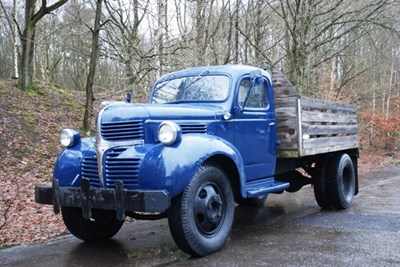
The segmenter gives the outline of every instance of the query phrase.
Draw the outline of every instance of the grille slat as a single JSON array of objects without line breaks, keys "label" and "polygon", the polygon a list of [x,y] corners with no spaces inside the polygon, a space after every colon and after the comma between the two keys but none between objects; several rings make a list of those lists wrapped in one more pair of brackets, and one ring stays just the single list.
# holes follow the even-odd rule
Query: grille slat
[{"label": "grille slat", "polygon": [[95,155],[93,156],[95,157],[84,157],[82,163],[81,169],[82,177],[85,178],[89,179],[90,185],[94,187],[100,187],[100,183],[99,178],[97,164],[97,159]]},{"label": "grille slat", "polygon": [[[125,188],[134,187],[139,184],[138,175],[141,159],[133,158],[118,158],[119,155],[124,152],[128,148],[120,147],[108,151],[105,155],[105,160],[104,179],[106,188],[115,188],[115,181],[120,180],[123,182]],[[89,179],[91,186],[96,187],[100,187],[100,184],[98,172],[96,155],[91,156],[83,158],[81,170],[83,178]]]},{"label": "grille slat", "polygon": [[130,158],[119,158],[117,157],[127,149],[125,148],[117,148],[106,153],[105,158],[105,169],[106,185],[109,187],[115,187],[115,180],[121,180],[125,186],[134,186],[138,185],[138,176],[140,161],[140,159]]},{"label": "grille slat", "polygon": [[101,128],[100,132],[104,140],[113,141],[123,141],[130,140],[143,139],[144,137],[143,121],[137,121],[115,122],[101,123]]}]

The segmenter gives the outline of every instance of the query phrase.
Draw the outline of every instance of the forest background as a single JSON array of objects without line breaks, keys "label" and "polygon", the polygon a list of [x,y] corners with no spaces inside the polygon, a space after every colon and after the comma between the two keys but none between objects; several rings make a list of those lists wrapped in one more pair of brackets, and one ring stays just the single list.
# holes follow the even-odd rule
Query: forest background
[{"label": "forest background", "polygon": [[[30,159],[16,157],[13,151],[4,152],[6,147],[20,148],[21,141],[16,133],[7,134],[11,113],[22,117],[33,113],[41,117],[31,124],[43,125],[38,132],[49,133],[63,121],[63,114],[69,117],[71,123],[87,133],[93,130],[93,119],[99,102],[103,100],[121,100],[127,92],[133,92],[135,101],[145,101],[153,83],[157,78],[168,72],[193,66],[225,64],[244,64],[263,67],[268,66],[282,70],[300,93],[307,96],[356,104],[358,109],[360,144],[363,153],[371,155],[370,161],[379,161],[378,154],[394,160],[400,153],[400,1],[395,0],[153,0],[25,0],[0,0],[0,79],[5,89],[0,88],[0,145],[3,149],[1,180],[3,189],[0,198],[0,231],[9,233],[27,202],[22,200],[15,204],[24,190],[14,193],[16,183],[8,183],[17,172],[11,166],[25,170]],[[9,234],[0,236],[0,247],[35,240],[61,233],[60,219],[53,221],[46,216],[40,220],[48,223],[48,235],[44,234],[45,229],[33,230],[25,223],[20,223],[22,229],[30,228],[27,234]],[[44,146],[41,151],[30,151],[31,155],[51,150],[51,158],[44,163],[36,160],[39,165],[31,176],[43,176],[39,169],[45,168],[50,180],[52,161],[56,152]],[[51,95],[50,102],[60,104],[58,108],[50,109],[50,104],[36,103],[44,94]],[[38,216],[52,213],[35,206],[33,212]],[[32,207],[32,192],[27,189],[24,196]],[[43,146],[53,139],[41,139]],[[27,97],[31,99],[29,103],[20,102]],[[62,91],[61,98],[54,96]],[[76,100],[78,107],[71,105]]]}]

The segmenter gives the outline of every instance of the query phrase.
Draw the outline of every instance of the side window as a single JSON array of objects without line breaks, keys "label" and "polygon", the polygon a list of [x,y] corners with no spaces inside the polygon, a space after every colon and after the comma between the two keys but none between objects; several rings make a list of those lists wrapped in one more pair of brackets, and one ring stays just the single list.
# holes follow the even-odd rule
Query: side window
[{"label": "side window", "polygon": [[267,93],[266,90],[267,90],[266,85],[264,80],[262,83],[258,83],[252,86],[252,84],[249,78],[245,78],[240,82],[238,96],[238,102],[241,107],[245,107],[243,106],[250,89],[250,93],[247,100],[245,108],[266,108],[268,105]]}]

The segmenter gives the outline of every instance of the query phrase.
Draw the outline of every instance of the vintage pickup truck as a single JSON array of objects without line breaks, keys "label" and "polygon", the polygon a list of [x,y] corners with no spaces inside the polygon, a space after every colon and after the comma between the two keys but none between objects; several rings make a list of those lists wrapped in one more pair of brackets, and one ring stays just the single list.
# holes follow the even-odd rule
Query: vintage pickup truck
[{"label": "vintage pickup truck", "polygon": [[102,108],[97,117],[97,135],[91,138],[82,138],[76,130],[66,129],[61,132],[61,143],[65,148],[58,157],[55,164],[52,185],[36,185],[35,190],[36,202],[53,205],[55,214],[61,212],[65,225],[74,236],[86,241],[96,241],[111,238],[118,232],[127,216],[139,219],[159,219],[167,216],[171,233],[178,246],[185,252],[194,256],[204,256],[217,251],[223,247],[229,235],[234,217],[235,205],[263,205],[269,193],[294,192],[309,184],[313,185],[317,203],[324,209],[345,209],[350,207],[358,190],[357,159],[359,154],[358,147],[356,108],[350,105],[301,97],[281,72],[248,66],[229,65],[192,68],[167,74],[155,82],[147,103],[141,104],[125,101],[109,103]]}]

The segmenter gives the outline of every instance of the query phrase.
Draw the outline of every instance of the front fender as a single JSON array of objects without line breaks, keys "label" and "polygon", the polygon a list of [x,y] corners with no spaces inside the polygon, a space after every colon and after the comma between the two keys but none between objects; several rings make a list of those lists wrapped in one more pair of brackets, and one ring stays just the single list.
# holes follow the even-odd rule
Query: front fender
[{"label": "front fender", "polygon": [[174,197],[182,192],[189,182],[200,165],[211,157],[218,155],[225,156],[231,159],[235,164],[241,181],[244,181],[244,165],[243,160],[238,150],[231,144],[225,140],[214,136],[198,134],[191,134],[189,135],[183,135],[181,140],[172,146],[166,146],[159,144],[146,153],[140,170],[139,177],[141,177],[141,187],[145,189],[165,189]]},{"label": "front fender", "polygon": [[53,177],[59,180],[59,186],[79,186],[80,182],[81,168],[81,163],[84,156],[86,152],[91,151],[95,151],[94,143],[95,139],[93,138],[83,138],[80,143],[70,148],[66,148],[61,152],[56,160],[53,172]]}]

